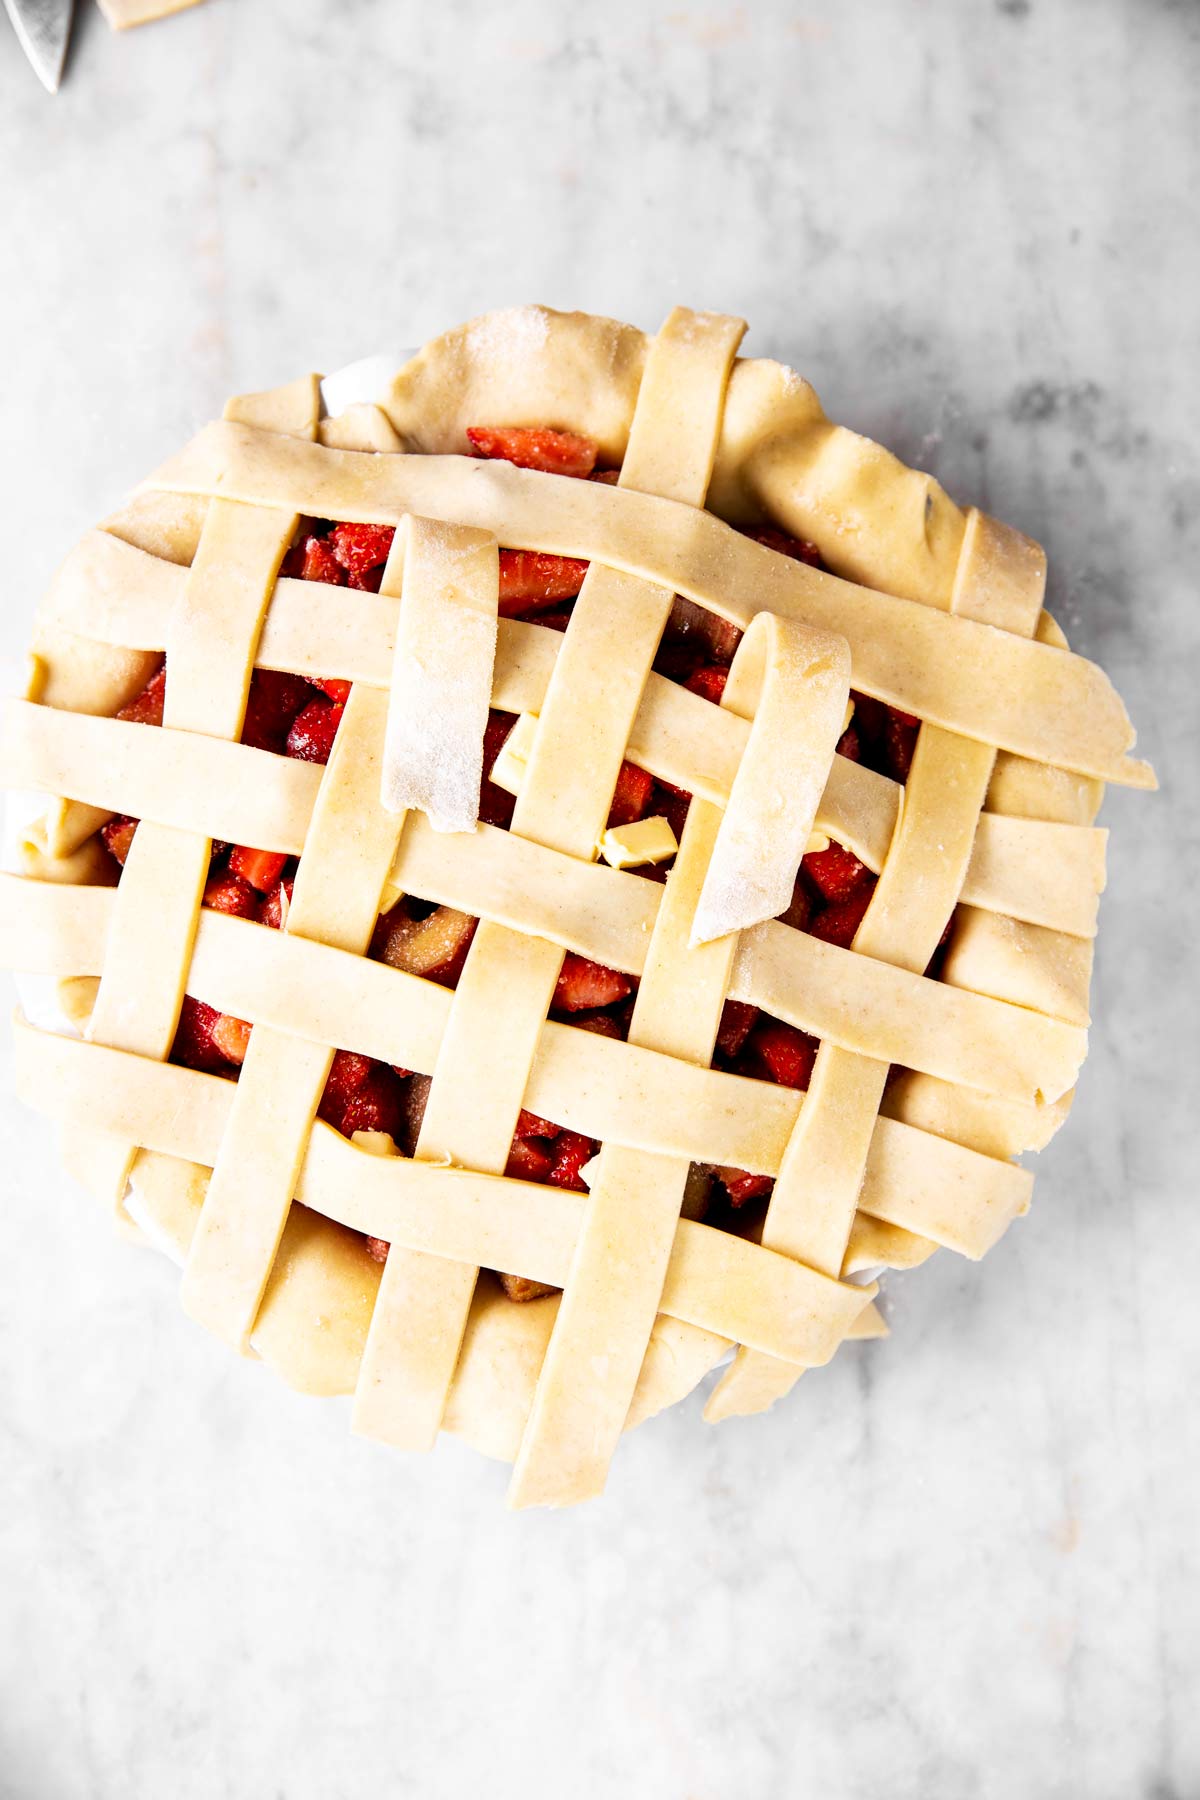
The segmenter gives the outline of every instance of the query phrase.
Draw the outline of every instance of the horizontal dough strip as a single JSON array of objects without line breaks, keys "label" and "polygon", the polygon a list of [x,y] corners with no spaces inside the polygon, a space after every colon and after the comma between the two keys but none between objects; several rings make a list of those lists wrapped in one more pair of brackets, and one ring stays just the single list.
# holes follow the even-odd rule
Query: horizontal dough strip
[{"label": "horizontal dough strip", "polygon": [[939,610],[847,582],[771,551],[704,511],[654,496],[463,457],[390,455],[333,450],[222,421],[212,424],[144,484],[146,489],[214,495],[319,516],[394,524],[412,512],[491,530],[505,544],[593,559],[673,589],[743,626],[764,609],[846,636],[851,646],[854,686],[962,735],[1041,761],[1133,786],[1153,786],[1152,771],[1125,756],[1135,737],[1120,700],[1102,670],[1078,656]]},{"label": "horizontal dough strip", "polygon": [[[692,1065],[550,1020],[544,1025],[525,1098],[530,1109],[584,1135],[774,1175],[801,1104],[797,1091]],[[432,1073],[450,1009],[451,993],[434,984],[341,951],[207,910],[200,917],[188,988],[220,1009],[314,1041],[339,1045],[421,1073]],[[101,967],[114,890],[43,886],[0,875],[0,957],[33,973],[88,975]],[[911,1193],[892,1195],[887,1204],[909,1211],[931,1205],[941,1183],[960,1169],[989,1208],[1002,1207],[1011,1218],[1026,1205],[1031,1177],[1012,1164],[905,1126],[923,1139],[921,1180]],[[966,1255],[982,1255],[969,1214],[942,1241]]]},{"label": "horizontal dough strip", "polygon": [[[1028,1103],[1056,1099],[1071,1086],[1086,1050],[1086,1032],[1033,1011],[883,964],[773,921],[743,934],[729,994],[843,1047],[1008,1099]],[[422,819],[407,824],[394,870],[408,892],[459,907],[636,975],[641,973],[661,888],[637,876],[575,861],[485,826],[471,836],[437,837]],[[108,917],[117,890],[24,882],[12,876],[0,879],[0,941],[19,957],[23,929],[29,952],[56,918]],[[76,946],[65,927],[56,962],[45,971],[69,977],[99,974],[103,940],[96,925]],[[238,921],[256,934],[254,956],[261,964],[282,959],[277,933]],[[235,997],[217,997],[198,985],[193,991],[222,1009],[255,1019]],[[352,1047],[345,1038],[316,1032],[321,1041]],[[88,951],[87,967],[71,961],[72,950]]]},{"label": "horizontal dough strip", "polygon": [[[566,1282],[586,1197],[552,1187],[397,1157],[377,1157],[358,1150],[319,1120],[313,1126],[294,1195],[301,1204],[355,1231],[462,1263],[513,1270],[557,1287]],[[810,1367],[824,1363],[877,1289],[840,1283],[751,1243],[697,1222],[680,1221],[660,1305],[668,1314]],[[86,1116],[96,1127],[135,1135],[146,1148],[212,1168],[232,1109],[236,1088],[223,1079],[37,1031],[17,1020],[17,1083],[23,1099],[53,1117],[70,1121]]]},{"label": "horizontal dough strip", "polygon": [[877,1060],[899,1064],[994,1096],[1030,1103],[1055,1101],[1072,1086],[1087,1051],[1087,1031],[1038,1013],[930,980],[901,967],[848,951],[773,920],[742,934],[730,982],[729,997],[750,1002],[816,1036]]},{"label": "horizontal dough strip", "polygon": [[[1103,885],[1103,834],[1077,827],[983,814],[962,898],[984,910],[1080,935],[1094,935],[1097,897]],[[278,582],[258,652],[258,664],[302,674],[335,675],[385,688],[389,683],[398,603],[393,599],[284,578]],[[93,532],[62,565],[48,599],[49,615],[75,632],[87,628],[104,642],[165,650],[165,625],[187,571],[148,555],[103,532]],[[654,774],[720,804],[727,798],[748,734],[747,721],[652,673],[631,734],[627,755]],[[850,848],[876,874],[881,869],[893,835],[901,792],[896,783],[843,757],[834,757],[815,827]],[[502,619],[492,704],[512,712],[540,712],[562,635],[540,626]],[[64,849],[76,848],[75,833],[68,831]]]}]

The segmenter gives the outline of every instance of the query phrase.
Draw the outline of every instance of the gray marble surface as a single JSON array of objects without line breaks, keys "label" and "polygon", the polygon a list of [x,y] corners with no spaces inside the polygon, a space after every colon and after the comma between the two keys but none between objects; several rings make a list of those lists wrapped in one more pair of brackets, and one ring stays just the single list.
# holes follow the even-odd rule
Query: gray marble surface
[{"label": "gray marble surface", "polygon": [[944,1256],[889,1289],[890,1343],[849,1349],[774,1415],[709,1431],[690,1403],[627,1442],[603,1502],[572,1515],[506,1515],[503,1471],[449,1443],[410,1463],[348,1437],[344,1407],[298,1400],[184,1323],[166,1263],[125,1249],[55,1168],[35,1119],[4,1099],[0,1222],[0,1793],[8,1800],[338,1800],[342,1796],[804,1800],[1189,1800],[1200,1794],[1197,1353],[1197,722],[1197,342],[1200,14],[1167,0],[596,5],[216,0],[120,40],[87,13],[61,97],[47,101],[0,27],[0,331],[5,348],[3,654],[19,657],[34,594],[69,541],[232,392],[410,340],[485,307],[534,297],[655,324],[676,298],[749,316],[751,350],[783,355],[814,379],[829,408],[1047,543],[1059,616],[1120,684],[1164,783],[1158,798],[1110,797],[1111,880],[1102,915],[1093,1049],[1071,1124],[1042,1160],[1034,1208],[981,1268]]}]

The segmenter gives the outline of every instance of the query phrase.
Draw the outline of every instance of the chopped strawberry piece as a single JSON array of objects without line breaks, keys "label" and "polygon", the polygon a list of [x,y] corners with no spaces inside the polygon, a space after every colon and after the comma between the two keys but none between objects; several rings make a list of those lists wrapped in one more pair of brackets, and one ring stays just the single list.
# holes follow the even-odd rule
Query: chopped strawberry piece
[{"label": "chopped strawberry piece", "polygon": [[101,827],[100,835],[107,850],[123,868],[126,861],[138,823],[136,819],[121,815],[117,815]]},{"label": "chopped strawberry piece", "polygon": [[681,842],[692,797],[689,793],[669,783],[659,780],[655,785],[651,816],[665,816],[672,829],[677,840]]},{"label": "chopped strawberry piece", "polygon": [[714,664],[706,664],[694,671],[683,683],[686,688],[715,704],[720,704],[727,683],[729,671],[726,667]]},{"label": "chopped strawberry piece", "polygon": [[228,1070],[228,1059],[215,1041],[215,1029],[223,1016],[215,1009],[189,995],[184,995],[176,1033],[171,1052],[171,1061],[204,1073],[222,1073]]},{"label": "chopped strawberry piece", "polygon": [[518,1118],[515,1134],[517,1139],[536,1138],[555,1139],[563,1128],[540,1116],[521,1109]]},{"label": "chopped strawberry piece", "polygon": [[852,721],[838,741],[836,748],[836,753],[849,761],[857,763],[862,761],[861,744],[856,726]]},{"label": "chopped strawberry piece", "polygon": [[365,1240],[367,1252],[376,1261],[382,1263],[386,1262],[390,1246],[387,1240],[368,1236]]},{"label": "chopped strawberry piece", "polygon": [[499,616],[508,617],[575,597],[579,592],[588,568],[587,560],[520,549],[502,549],[499,554]]},{"label": "chopped strawberry piece", "polygon": [[748,529],[745,533],[757,542],[779,553],[817,568],[823,568],[824,564],[819,549],[811,541],[795,538],[774,527]]},{"label": "chopped strawberry piece", "polygon": [[759,1020],[749,1037],[747,1049],[752,1059],[770,1079],[779,1084],[795,1088],[806,1088],[810,1080],[818,1046],[817,1040],[785,1022],[765,1016]]},{"label": "chopped strawberry piece", "polygon": [[830,906],[808,927],[811,934],[829,943],[849,948],[868,907],[875,888],[875,879],[873,876],[859,887],[848,899]]},{"label": "chopped strawberry piece", "polygon": [[869,874],[868,869],[852,852],[834,841],[825,850],[807,853],[803,858],[801,865],[805,873],[828,903],[839,903],[849,898]]},{"label": "chopped strawberry piece", "polygon": [[117,718],[124,721],[161,727],[163,721],[166,675],[165,662],[137,695],[118,711]]},{"label": "chopped strawberry piece", "polygon": [[394,537],[394,526],[363,523],[339,523],[334,525],[327,540],[337,561],[350,577],[361,576],[369,571],[386,563]]},{"label": "chopped strawberry piece", "polygon": [[258,668],[252,676],[241,738],[243,744],[277,753],[283,750],[291,724],[300,711],[312,697],[312,690],[308,682],[299,676]]},{"label": "chopped strawberry piece", "polygon": [[586,1185],[580,1177],[579,1171],[596,1153],[597,1145],[590,1139],[576,1132],[564,1131],[556,1141],[554,1159],[546,1179],[553,1184],[578,1191],[586,1191]]},{"label": "chopped strawberry piece", "polygon": [[515,723],[515,715],[492,709],[485,729],[483,755],[483,773],[480,796],[480,818],[484,823],[507,829],[511,822],[515,806],[515,796],[488,779],[494,762]]},{"label": "chopped strawberry piece", "polygon": [[370,1057],[362,1057],[353,1049],[335,1049],[317,1111],[319,1117],[342,1130],[342,1117],[348,1104],[364,1085],[374,1066]]},{"label": "chopped strawberry piece", "polygon": [[538,1141],[516,1137],[511,1147],[504,1173],[511,1178],[542,1183],[548,1179],[555,1159]]},{"label": "chopped strawberry piece", "polygon": [[599,447],[593,440],[576,433],[545,428],[470,426],[466,433],[475,454],[484,458],[505,460],[519,467],[568,476],[585,477],[592,473]]},{"label": "chopped strawberry piece", "polygon": [[758,1008],[750,1004],[730,1000],[725,1002],[717,1037],[717,1047],[727,1056],[735,1056],[741,1051],[748,1035],[758,1017]]},{"label": "chopped strawberry piece", "polygon": [[247,919],[256,918],[258,909],[258,895],[249,883],[232,873],[219,873],[209,879],[204,889],[203,904],[208,908],[234,916]]},{"label": "chopped strawberry piece", "polygon": [[366,1078],[356,1091],[347,1097],[342,1107],[340,1120],[332,1121],[346,1138],[361,1130],[385,1132],[397,1142],[404,1127],[404,1114],[401,1083],[389,1067],[380,1063],[373,1063]]},{"label": "chopped strawberry piece", "polygon": [[627,997],[633,990],[632,978],[623,973],[598,964],[572,952],[567,952],[557,983],[552,1005],[559,1010],[573,1012],[606,1007]]},{"label": "chopped strawberry piece", "polygon": [[314,685],[334,703],[343,705],[348,700],[352,685],[350,681],[338,678],[323,678],[315,681]]},{"label": "chopped strawberry piece", "polygon": [[304,543],[300,574],[302,579],[334,585],[345,585],[345,571],[329,538],[309,536]]},{"label": "chopped strawberry piece", "polygon": [[234,1016],[222,1013],[218,1015],[212,1030],[212,1043],[228,1061],[239,1066],[244,1062],[251,1034],[251,1024]]},{"label": "chopped strawberry piece", "polygon": [[634,822],[645,816],[654,784],[653,778],[647,771],[627,761],[621,762],[607,823],[610,829]]},{"label": "chopped strawberry piece", "polygon": [[671,643],[693,642],[702,649],[704,660],[725,665],[730,663],[743,634],[738,626],[696,603],[677,595],[673,602],[664,636]]},{"label": "chopped strawberry piece", "polygon": [[286,736],[286,755],[292,758],[325,765],[331,754],[337,730],[345,708],[322,699],[314,699],[298,714]]},{"label": "chopped strawberry piece", "polygon": [[380,593],[385,566],[381,564],[371,568],[350,573],[347,578],[347,586],[351,589],[376,593]]},{"label": "chopped strawberry piece", "polygon": [[739,1208],[751,1201],[769,1194],[774,1186],[771,1176],[753,1174],[730,1167],[718,1166],[718,1173],[733,1207]]},{"label": "chopped strawberry piece", "polygon": [[286,855],[243,846],[234,846],[230,854],[229,867],[232,874],[247,882],[261,893],[267,893],[279,883],[287,860]]},{"label": "chopped strawberry piece", "polygon": [[276,929],[282,929],[286,921],[291,902],[294,885],[294,876],[285,876],[267,896],[263,902],[260,915],[261,922]]},{"label": "chopped strawberry piece", "polygon": [[808,930],[813,910],[813,901],[810,891],[801,875],[794,885],[792,900],[785,912],[778,916],[780,921],[798,930]]},{"label": "chopped strawberry piece", "polygon": [[897,781],[905,782],[909,774],[921,721],[913,715],[892,707],[888,707],[885,734],[886,753],[889,770]]}]

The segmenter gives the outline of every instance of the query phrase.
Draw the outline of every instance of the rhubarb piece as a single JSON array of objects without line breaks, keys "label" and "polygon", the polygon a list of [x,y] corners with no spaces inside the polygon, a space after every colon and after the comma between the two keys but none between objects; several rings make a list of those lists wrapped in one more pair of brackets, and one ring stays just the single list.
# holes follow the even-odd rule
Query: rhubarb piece
[{"label": "rhubarb piece", "polygon": [[312,696],[311,685],[301,677],[271,670],[257,669],[252,676],[241,738],[242,744],[278,753],[283,751],[293,721]]},{"label": "rhubarb piece", "polygon": [[394,968],[452,987],[457,981],[477,923],[476,919],[451,907],[441,905],[424,918],[413,918],[403,900],[382,917],[377,924],[371,954]]},{"label": "rhubarb piece", "polygon": [[506,829],[511,824],[516,798],[489,779],[493,765],[516,722],[516,715],[492,709],[484,733],[483,776],[481,783],[479,816],[483,822]]},{"label": "rhubarb piece", "polygon": [[342,705],[332,704],[322,698],[314,698],[296,717],[287,735],[285,752],[289,757],[318,764],[326,764],[331,754],[336,733],[344,712]]},{"label": "rhubarb piece", "polygon": [[555,1155],[546,1179],[551,1183],[565,1188],[586,1192],[586,1185],[578,1172],[596,1153],[598,1146],[594,1141],[576,1132],[563,1131],[555,1143]]},{"label": "rhubarb piece", "polygon": [[634,985],[631,976],[591,961],[572,952],[567,952],[557,983],[552,1004],[555,1009],[571,1013],[607,1007],[628,996]]},{"label": "rhubarb piece", "polygon": [[849,761],[857,763],[862,762],[862,753],[859,733],[853,720],[843,733],[836,747],[836,753]]},{"label": "rhubarb piece", "polygon": [[258,895],[249,883],[232,873],[219,873],[209,879],[204,889],[203,904],[208,908],[234,916],[247,919],[257,918],[258,909]]},{"label": "rhubarb piece", "polygon": [[896,708],[888,707],[884,738],[888,770],[897,781],[907,782],[920,725],[920,718]]},{"label": "rhubarb piece", "polygon": [[727,683],[729,670],[725,667],[717,664],[705,664],[695,670],[683,683],[686,688],[715,704],[720,704]]},{"label": "rhubarb piece", "polygon": [[231,1015],[220,1013],[212,1029],[212,1041],[215,1047],[229,1062],[240,1066],[244,1061],[248,1046],[252,1027],[250,1023]]},{"label": "rhubarb piece", "polygon": [[266,897],[262,904],[260,916],[261,922],[276,929],[282,929],[286,922],[291,902],[294,885],[294,876],[285,876]]},{"label": "rhubarb piece", "polygon": [[508,1299],[518,1303],[526,1303],[561,1291],[550,1285],[527,1278],[500,1272],[498,1278]]},{"label": "rhubarb piece", "polygon": [[116,713],[117,718],[124,721],[161,727],[163,721],[166,677],[165,661],[142,690]]},{"label": "rhubarb piece", "polygon": [[774,1018],[762,1017],[749,1036],[746,1048],[749,1059],[763,1075],[780,1085],[802,1089],[808,1087],[819,1041],[794,1027]]},{"label": "rhubarb piece", "polygon": [[229,869],[233,875],[239,877],[263,894],[269,893],[280,881],[287,859],[284,854],[271,852],[242,846],[234,846],[230,854]]},{"label": "rhubarb piece", "polygon": [[846,948],[850,946],[868,907],[875,888],[875,879],[872,875],[848,899],[829,907],[816,918],[808,928],[811,934],[829,943]]},{"label": "rhubarb piece", "polygon": [[339,1049],[335,1051],[318,1110],[319,1117],[336,1126],[339,1130],[343,1129],[342,1122],[349,1100],[360,1091],[370,1076],[373,1065],[371,1059],[360,1054]]},{"label": "rhubarb piece", "polygon": [[392,1070],[382,1063],[372,1063],[369,1073],[360,1087],[348,1097],[343,1108],[339,1129],[348,1138],[358,1131],[384,1132],[397,1142],[406,1123],[402,1098],[402,1084]]},{"label": "rhubarb piece", "polygon": [[758,1008],[750,1004],[727,1000],[724,1004],[717,1039],[717,1048],[724,1054],[731,1057],[738,1055],[758,1017]]},{"label": "rhubarb piece", "polygon": [[105,823],[100,830],[100,835],[105,847],[122,868],[126,861],[138,823],[136,819],[120,814]]},{"label": "rhubarb piece", "polygon": [[759,543],[779,553],[817,568],[824,568],[820,550],[810,540],[798,539],[774,527],[746,529],[744,533]]},{"label": "rhubarb piece", "polygon": [[327,541],[335,558],[350,579],[350,585],[355,585],[355,577],[361,577],[386,563],[394,537],[394,526],[363,523],[338,523],[333,526]]},{"label": "rhubarb piece", "polygon": [[598,453],[598,445],[592,440],[576,433],[545,428],[472,426],[465,432],[475,455],[480,457],[505,460],[519,467],[568,476],[585,477],[592,473]]},{"label": "rhubarb piece", "polygon": [[314,685],[332,701],[337,704],[343,705],[348,700],[352,685],[350,681],[339,678],[323,678],[315,681]]},{"label": "rhubarb piece", "polygon": [[774,1185],[771,1177],[759,1174],[753,1174],[731,1167],[718,1165],[715,1171],[725,1188],[731,1204],[736,1208],[740,1208],[752,1200],[760,1198],[770,1193]]},{"label": "rhubarb piece", "polygon": [[868,869],[852,852],[835,842],[831,842],[826,850],[805,854],[801,865],[805,874],[828,903],[839,903],[848,899],[869,875]]},{"label": "rhubarb piece", "polygon": [[706,661],[727,665],[731,662],[742,636],[742,629],[717,614],[681,596],[675,596],[664,636],[671,642],[691,642],[701,649]]},{"label": "rhubarb piece", "polygon": [[502,549],[499,553],[499,615],[509,617],[578,596],[589,565],[586,560],[521,549]]},{"label": "rhubarb piece", "polygon": [[609,829],[632,823],[644,817],[654,785],[654,779],[647,771],[627,761],[621,761],[607,823]]},{"label": "rhubarb piece", "polygon": [[223,1015],[213,1008],[189,995],[184,995],[176,1033],[170,1055],[171,1061],[204,1073],[228,1073],[229,1060],[216,1042],[215,1030]]}]

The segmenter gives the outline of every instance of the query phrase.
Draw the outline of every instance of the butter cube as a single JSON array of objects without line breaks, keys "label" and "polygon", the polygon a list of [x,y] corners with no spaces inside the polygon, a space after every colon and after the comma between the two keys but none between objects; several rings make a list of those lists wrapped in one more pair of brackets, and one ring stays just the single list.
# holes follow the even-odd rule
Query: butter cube
[{"label": "butter cube", "polygon": [[494,783],[514,795],[519,794],[524,779],[536,732],[538,720],[536,715],[522,713],[518,718],[493,765],[490,778]]},{"label": "butter cube", "polygon": [[678,849],[678,843],[669,821],[663,817],[652,817],[606,830],[602,835],[599,846],[601,857],[614,868],[626,869],[650,863],[657,864],[673,856]]}]

